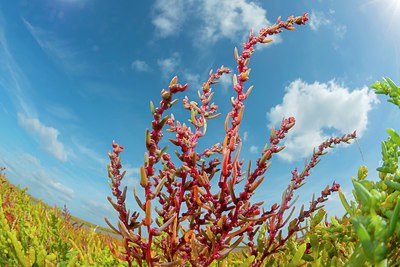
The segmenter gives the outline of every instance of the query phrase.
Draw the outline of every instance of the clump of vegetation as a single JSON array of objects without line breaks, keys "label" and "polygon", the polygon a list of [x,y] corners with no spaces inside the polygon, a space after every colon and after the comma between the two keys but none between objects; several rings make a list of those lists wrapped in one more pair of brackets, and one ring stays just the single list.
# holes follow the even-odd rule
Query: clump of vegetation
[{"label": "clump of vegetation", "polygon": [[36,204],[32,202],[26,192],[28,188],[21,189],[9,183],[4,174],[4,168],[1,168],[0,173],[0,266],[80,266],[124,266],[121,261],[113,256],[107,244],[111,242],[118,247],[122,249],[123,245],[121,241],[107,234],[96,232],[96,228],[85,229],[78,226],[76,222],[72,221],[69,213],[65,206],[63,210],[54,205],[53,209],[40,201]]}]

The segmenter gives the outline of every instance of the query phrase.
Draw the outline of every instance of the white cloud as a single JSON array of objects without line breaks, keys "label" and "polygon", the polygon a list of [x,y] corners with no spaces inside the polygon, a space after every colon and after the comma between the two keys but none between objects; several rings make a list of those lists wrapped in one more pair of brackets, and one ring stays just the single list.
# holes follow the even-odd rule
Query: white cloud
[{"label": "white cloud", "polygon": [[[42,198],[48,201],[50,198],[52,201],[62,201],[65,203],[70,202],[75,195],[74,190],[58,181],[59,175],[46,171],[41,164],[40,160],[36,157],[20,149],[11,153],[0,147],[0,160],[1,166],[6,166],[7,178],[14,184],[22,184],[29,187],[28,193],[38,198]],[[57,168],[53,170],[57,172]]]},{"label": "white cloud", "polygon": [[248,133],[246,130],[243,134],[243,141],[247,141],[248,139]]},{"label": "white cloud", "polygon": [[339,25],[341,26],[336,26],[334,29],[335,35],[340,39],[344,39],[344,35],[346,34],[347,30],[347,26],[345,25]]},{"label": "white cloud", "polygon": [[140,60],[134,60],[131,65],[132,69],[142,72],[148,72],[152,71],[151,67],[144,61]]},{"label": "white cloud", "polygon": [[104,202],[93,201],[95,200],[89,199],[83,199],[82,202],[81,208],[91,215],[96,217],[100,214],[109,218],[115,215],[115,211],[116,212],[112,206],[108,201],[103,203]]},{"label": "white cloud", "polygon": [[[272,24],[266,17],[266,10],[254,2],[248,2],[245,0],[207,0],[200,3],[201,9],[200,15],[204,24],[200,32],[201,40],[209,42],[215,42],[222,38],[227,38],[233,41],[242,40],[248,36],[251,27],[252,28],[256,37],[261,29]],[[281,39],[277,36],[272,37],[276,42]]]},{"label": "white cloud", "polygon": [[[166,37],[178,34],[185,25],[185,22],[188,18],[196,20],[198,30],[194,35],[194,41],[197,46],[203,46],[208,43],[214,43],[222,38],[226,38],[234,41],[247,39],[250,29],[254,29],[254,35],[258,35],[259,31],[263,28],[272,24],[266,17],[266,10],[255,2],[243,0],[207,0],[203,1],[197,0],[192,0],[188,1],[178,0],[169,1],[163,0],[158,0],[153,8],[153,24],[156,29],[156,36],[162,37]],[[281,40],[280,36],[275,35],[271,38],[278,42]]]},{"label": "white cloud", "polygon": [[258,153],[258,147],[253,145],[249,147],[251,148],[249,150],[250,152],[255,154]]},{"label": "white cloud", "polygon": [[79,142],[73,139],[72,143],[73,142],[81,154],[86,155],[86,156],[94,161],[104,168],[109,164],[109,160],[106,159],[109,157],[99,155],[98,153],[91,149],[81,144],[84,142]]},{"label": "white cloud", "polygon": [[79,74],[87,71],[87,66],[83,62],[83,58],[73,49],[71,44],[61,39],[54,33],[46,30],[39,27],[35,27],[22,17],[22,19],[26,27],[38,44],[42,49],[56,65],[60,65],[63,69],[69,73],[75,74]]},{"label": "white cloud", "polygon": [[59,104],[53,104],[45,108],[49,111],[48,112],[56,117],[61,118],[59,119],[74,121],[79,121],[79,119],[77,115],[75,115],[73,111],[67,107],[64,106]]},{"label": "white cloud", "polygon": [[[38,197],[42,197],[45,195],[51,195],[53,199],[60,200],[64,202],[70,202],[75,195],[74,190],[58,182],[55,176],[48,173],[42,167],[32,172],[32,176],[34,179],[35,187],[39,187],[36,192],[41,196]],[[54,192],[54,190],[57,191],[58,192]]]},{"label": "white cloud", "polygon": [[200,75],[198,74],[194,74],[186,72],[184,73],[183,74],[185,82],[184,83],[188,82],[189,84],[189,88],[192,90],[196,91],[196,92],[200,90],[200,92],[202,88],[202,84],[200,81]]},{"label": "white cloud", "polygon": [[37,114],[29,98],[29,89],[30,87],[29,82],[24,74],[23,70],[20,67],[14,58],[9,48],[9,44],[5,32],[6,22],[3,17],[1,10],[0,13],[0,80],[0,87],[7,91],[9,95],[11,100],[17,109],[27,114]]},{"label": "white cloud", "polygon": [[357,137],[361,137],[366,129],[368,121],[368,113],[372,107],[372,103],[378,103],[378,99],[374,93],[366,87],[351,91],[349,89],[337,84],[333,81],[326,83],[321,83],[317,82],[310,84],[298,79],[285,88],[285,93],[282,103],[272,108],[267,114],[270,123],[268,127],[274,126],[277,130],[280,125],[283,117],[287,118],[293,116],[296,120],[296,124],[290,131],[284,139],[285,149],[277,155],[285,160],[291,161],[305,157],[313,152],[313,148],[319,145],[326,139],[330,137],[332,133],[326,133],[327,130],[334,130],[335,135],[340,136],[357,130]]},{"label": "white cloud", "polygon": [[19,156],[19,160],[22,162],[27,162],[25,163],[31,164],[36,167],[39,167],[40,165],[40,160],[34,156],[31,155],[31,154],[24,152],[22,152]]},{"label": "white cloud", "polygon": [[320,27],[325,25],[329,25],[332,23],[330,19],[323,13],[325,12],[315,11],[313,10],[310,15],[309,20],[309,24],[312,30],[317,31]]},{"label": "white cloud", "polygon": [[174,53],[173,53],[171,57],[157,60],[157,63],[161,71],[162,75],[164,78],[168,78],[175,73],[177,73],[177,69],[181,61],[180,54],[176,52]]},{"label": "white cloud", "polygon": [[226,93],[231,89],[233,90],[233,83],[232,78],[233,80],[233,74],[231,73],[228,74],[224,73],[220,78],[219,80],[221,85],[222,85],[223,92]]},{"label": "white cloud", "polygon": [[334,10],[329,10],[329,14],[327,14],[321,11],[315,11],[313,10],[310,15],[310,17],[309,24],[312,30],[317,31],[318,31],[320,27],[324,26],[328,29],[333,31],[334,35],[340,39],[341,40],[343,40],[345,35],[347,31],[347,26],[345,25],[337,25],[340,23],[337,23],[334,17],[335,13]]},{"label": "white cloud", "polygon": [[22,113],[18,113],[18,119],[19,125],[25,129],[28,133],[39,138],[41,142],[42,148],[49,153],[59,160],[65,162],[67,159],[67,155],[64,149],[64,145],[57,140],[59,133],[57,129],[45,125],[35,118],[28,118],[24,115]]},{"label": "white cloud", "polygon": [[133,187],[134,185],[138,185],[140,170],[140,168],[134,167],[130,167],[129,163],[126,167],[123,167],[122,170],[127,172],[126,173],[126,174],[122,180],[122,182],[124,186]]},{"label": "white cloud", "polygon": [[[153,18],[152,23],[156,28],[157,36],[164,37],[175,35],[179,32],[186,17],[186,12],[184,9],[185,0],[157,0],[153,8]],[[186,1],[186,5],[189,1]]]}]

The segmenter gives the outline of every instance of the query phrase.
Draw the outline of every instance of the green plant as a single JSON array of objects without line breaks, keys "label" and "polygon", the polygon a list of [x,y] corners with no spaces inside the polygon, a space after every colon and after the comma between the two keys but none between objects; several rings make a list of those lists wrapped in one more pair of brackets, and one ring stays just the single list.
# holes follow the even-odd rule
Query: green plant
[{"label": "green plant", "polygon": [[[386,129],[390,136],[388,140],[382,142],[382,153],[383,165],[378,168],[380,181],[376,182],[366,180],[368,172],[366,167],[359,167],[357,180],[352,178],[354,188],[353,193],[358,204],[358,206],[352,201],[350,206],[341,191],[339,191],[340,198],[347,212],[350,216],[350,220],[359,239],[354,253],[346,265],[351,266],[359,266],[368,262],[375,266],[400,265],[399,239],[400,235],[400,224],[399,220],[400,210],[400,201],[398,201],[400,194],[400,173],[398,167],[398,163],[400,140],[400,136],[392,129]],[[386,94],[392,98],[387,101],[397,105],[400,109],[400,88],[388,78],[382,82],[377,82],[370,87],[376,90],[375,94]]]},{"label": "green plant", "polygon": [[64,218],[61,218],[59,208],[45,207],[41,201],[36,204],[32,203],[26,193],[27,188],[21,189],[12,185],[5,179],[4,168],[1,168],[0,173],[0,266],[85,266],[125,266],[119,260],[112,255],[107,245],[108,242],[112,242],[120,248],[123,246],[121,242],[103,234],[95,233],[94,229],[87,230],[74,227],[66,208],[64,208]]}]

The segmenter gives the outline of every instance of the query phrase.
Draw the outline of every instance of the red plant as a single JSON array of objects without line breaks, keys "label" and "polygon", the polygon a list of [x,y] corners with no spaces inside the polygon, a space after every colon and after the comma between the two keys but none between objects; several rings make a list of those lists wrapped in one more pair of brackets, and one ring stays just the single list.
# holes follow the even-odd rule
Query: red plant
[{"label": "red plant", "polygon": [[[332,188],[327,187],[318,199],[312,201],[310,208],[306,211],[302,208],[299,216],[290,223],[290,229],[286,238],[282,238],[280,230],[288,221],[288,217],[283,223],[283,213],[295,203],[289,204],[293,196],[293,192],[304,184],[303,180],[318,162],[318,157],[325,154],[324,150],[332,145],[355,138],[355,133],[339,138],[332,138],[321,145],[301,174],[296,170],[292,172],[293,178],[283,195],[281,205],[274,204],[269,211],[259,210],[263,202],[251,204],[250,199],[254,192],[264,179],[263,175],[269,167],[272,155],[282,150],[284,146],[278,147],[279,142],[295,124],[295,119],[291,117],[283,120],[279,130],[272,129],[270,139],[256,163],[256,168],[252,171],[250,161],[246,172],[242,172],[243,160],[239,160],[240,151],[242,146],[239,129],[244,110],[243,102],[249,95],[253,86],[244,92],[244,84],[249,78],[250,70],[248,66],[255,44],[271,42],[265,37],[282,32],[282,28],[294,30],[293,24],[303,25],[308,19],[307,14],[297,17],[290,16],[285,22],[278,19],[277,24],[262,29],[256,38],[251,31],[248,41],[243,44],[244,50],[240,56],[235,47],[235,53],[239,74],[233,76],[233,86],[237,94],[236,98],[232,97],[232,110],[227,116],[225,122],[226,135],[222,144],[218,143],[200,153],[195,151],[199,138],[205,135],[207,128],[207,121],[220,115],[216,114],[218,106],[210,104],[213,94],[210,87],[225,73],[230,73],[229,69],[222,66],[216,73],[210,72],[208,81],[203,84],[202,91],[199,95],[201,105],[185,97],[183,106],[191,112],[191,122],[195,128],[194,132],[187,126],[175,120],[173,115],[164,117],[164,112],[173,106],[179,99],[173,99],[174,94],[185,91],[189,85],[177,84],[177,77],[173,78],[168,88],[161,91],[162,100],[156,109],[151,101],[151,111],[154,118],[151,125],[152,131],[146,130],[146,147],[148,151],[144,156],[144,164],[140,169],[141,178],[140,185],[145,189],[145,201],[140,200],[135,185],[134,195],[139,207],[145,212],[145,217],[139,222],[139,213],[135,212],[130,216],[125,207],[127,187],[122,192],[118,189],[125,172],[120,174],[121,162],[119,154],[124,149],[113,141],[113,153],[109,153],[111,164],[108,169],[113,194],[117,200],[117,204],[108,196],[108,200],[119,213],[118,230],[105,219],[112,229],[123,236],[125,249],[121,255],[109,244],[112,253],[120,259],[128,262],[130,267],[134,259],[142,266],[143,260],[150,266],[160,265],[164,266],[183,265],[188,262],[193,266],[208,266],[215,260],[223,258],[243,241],[246,234],[252,255],[260,255],[252,264],[259,267],[266,257],[281,250],[286,240],[295,233],[301,231],[300,223],[318,208],[318,204],[324,202],[330,193],[338,190],[339,185],[334,183]],[[168,139],[181,150],[174,152],[181,162],[178,167],[171,160],[171,155],[167,153],[168,145],[162,149],[158,145],[163,136],[162,130],[167,124],[170,128],[166,130],[175,133],[175,139]],[[268,223],[268,237],[265,247],[260,251],[254,247],[253,239],[260,227],[259,226]],[[211,181],[215,176],[217,180],[218,193],[212,190]],[[236,185],[245,180],[244,190],[238,194]],[[153,207],[158,216],[154,223],[152,213]],[[162,163],[162,169],[156,171],[155,164]],[[156,197],[160,205],[155,207],[152,203]],[[142,234],[142,225],[147,233],[146,239]],[[216,153],[222,156],[211,159]]]}]

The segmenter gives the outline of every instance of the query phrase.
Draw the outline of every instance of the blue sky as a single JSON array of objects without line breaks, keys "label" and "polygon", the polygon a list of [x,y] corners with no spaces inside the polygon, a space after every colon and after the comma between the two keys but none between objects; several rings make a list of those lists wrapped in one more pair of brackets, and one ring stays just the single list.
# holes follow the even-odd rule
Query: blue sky
[{"label": "blue sky", "polygon": [[[151,119],[149,101],[159,103],[161,91],[176,74],[180,83],[190,85],[186,92],[176,95],[181,100],[171,111],[180,122],[186,122],[190,115],[181,105],[185,95],[198,102],[197,91],[208,78],[208,72],[223,65],[236,72],[234,48],[241,50],[251,27],[256,33],[263,27],[273,24],[280,15],[284,19],[309,12],[309,22],[293,31],[285,31],[274,38],[273,42],[263,46],[257,45],[249,65],[252,71],[245,87],[255,86],[245,103],[246,107],[240,131],[243,141],[241,156],[246,162],[258,159],[273,126],[278,127],[283,117],[295,116],[296,122],[284,142],[287,147],[273,158],[265,180],[254,197],[254,201],[264,201],[267,208],[279,201],[291,178],[291,170],[298,166],[301,172],[306,158],[311,156],[313,148],[329,137],[357,131],[364,161],[356,144],[338,146],[325,155],[299,192],[298,207],[311,201],[313,192],[317,195],[334,181],[341,184],[346,195],[351,198],[351,177],[356,176],[359,165],[368,166],[371,180],[377,178],[376,168],[380,165],[381,141],[387,138],[386,128],[398,128],[400,117],[397,107],[386,102],[386,97],[375,95],[369,86],[383,77],[389,76],[395,83],[400,84],[400,15],[399,0],[351,1],[307,0],[278,2],[235,0],[106,1],[80,0],[57,0],[17,1],[0,2],[0,165],[6,167],[7,178],[13,183],[28,186],[30,194],[52,205],[67,206],[72,215],[104,226],[104,215],[115,223],[117,216],[106,198],[111,192],[107,180],[108,152],[114,139],[126,149],[121,155],[123,167],[127,172],[122,184],[128,186],[127,208],[138,210],[131,188],[139,182],[139,172],[145,150],[145,129],[150,127]],[[201,139],[200,149],[223,141],[225,115],[231,110],[230,99],[233,95],[231,74],[222,77],[220,83],[213,86],[214,101],[224,115],[209,122],[206,137]],[[330,215],[343,215],[344,211],[336,193],[325,206]],[[173,155],[174,145],[167,151]],[[163,140],[162,147],[169,142]]]}]

